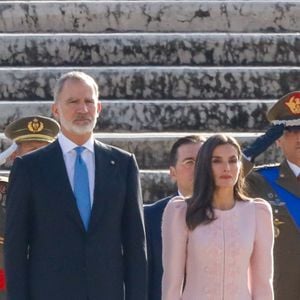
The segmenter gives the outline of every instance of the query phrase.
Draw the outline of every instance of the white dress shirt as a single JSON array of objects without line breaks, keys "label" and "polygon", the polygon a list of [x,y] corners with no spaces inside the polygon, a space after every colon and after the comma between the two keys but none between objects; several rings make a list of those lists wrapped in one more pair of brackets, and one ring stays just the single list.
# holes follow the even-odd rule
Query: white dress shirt
[{"label": "white dress shirt", "polygon": [[[59,143],[63,153],[63,156],[68,176],[73,192],[74,190],[74,169],[76,157],[76,151],[73,149],[79,146],[73,142],[61,133],[59,133],[58,138]],[[82,153],[82,158],[87,166],[89,181],[90,196],[91,204],[92,208],[94,198],[95,172],[95,166],[94,143],[94,139],[93,134],[86,143],[81,146],[85,148]]]},{"label": "white dress shirt", "polygon": [[296,177],[300,175],[300,167],[295,164],[290,162],[290,161],[287,160],[289,166],[295,175]]}]

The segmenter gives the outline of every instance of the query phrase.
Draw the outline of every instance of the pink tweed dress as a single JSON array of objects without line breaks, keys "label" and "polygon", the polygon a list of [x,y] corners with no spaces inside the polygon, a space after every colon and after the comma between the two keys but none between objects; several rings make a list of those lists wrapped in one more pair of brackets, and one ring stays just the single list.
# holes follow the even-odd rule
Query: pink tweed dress
[{"label": "pink tweed dress", "polygon": [[[163,250],[163,266],[164,270],[162,282],[162,300],[270,300],[274,299],[272,286],[273,272],[273,243],[274,239],[271,207],[267,202],[261,199],[252,199],[248,201],[236,201],[235,206],[229,210],[215,210],[217,219],[209,224],[197,226],[192,232],[187,228],[185,218],[187,205],[182,197],[175,197],[168,203],[163,216],[162,228]],[[185,273],[186,277],[184,290],[183,285]]]}]

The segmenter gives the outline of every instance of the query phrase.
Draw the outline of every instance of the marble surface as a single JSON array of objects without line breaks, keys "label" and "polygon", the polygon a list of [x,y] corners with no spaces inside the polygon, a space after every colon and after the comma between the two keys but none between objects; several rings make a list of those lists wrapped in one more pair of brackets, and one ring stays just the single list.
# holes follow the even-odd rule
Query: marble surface
[{"label": "marble surface", "polygon": [[258,34],[231,34],[183,33],[131,33],[123,34],[117,33],[115,34],[33,34],[0,34],[0,66],[75,66],[148,65],[163,65],[224,66],[286,65],[299,64],[300,58],[300,34]]},{"label": "marble surface", "polygon": [[[96,131],[101,132],[133,132],[192,131],[212,132],[219,131],[233,131],[237,132],[250,131],[261,131],[265,129],[268,123],[264,114],[274,101],[231,101],[227,100],[219,101],[128,101],[123,101],[103,101],[103,108],[97,123]],[[51,116],[51,102],[37,102],[0,102],[0,130],[3,130],[8,123],[18,118],[38,114],[47,116]]]},{"label": "marble surface", "polygon": [[34,1],[26,2],[6,1],[0,3],[0,32],[94,32],[139,31],[158,32],[162,31],[177,32],[228,32],[276,32],[299,31],[300,27],[298,20],[300,13],[300,3],[296,1],[224,1],[192,1],[187,5],[187,1],[165,1],[161,2],[155,1],[106,1],[65,2],[61,1]]},{"label": "marble surface", "polygon": [[289,92],[300,88],[300,67],[172,67],[156,67],[150,66],[142,67],[99,67],[73,68],[61,67],[35,68],[25,67],[21,68],[5,67],[0,68],[0,100],[46,100],[52,98],[52,90],[56,80],[61,74],[75,69],[86,72],[95,78],[99,86],[101,97],[105,99],[204,99],[229,99],[233,100],[244,99],[277,99]]}]

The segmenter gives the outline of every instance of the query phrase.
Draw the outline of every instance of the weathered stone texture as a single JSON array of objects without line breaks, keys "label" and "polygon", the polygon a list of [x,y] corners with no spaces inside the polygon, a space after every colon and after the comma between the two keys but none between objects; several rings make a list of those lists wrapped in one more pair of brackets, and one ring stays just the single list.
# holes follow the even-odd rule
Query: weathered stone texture
[{"label": "weathered stone texture", "polygon": [[228,68],[218,67],[140,67],[133,68],[127,67],[121,67],[59,68],[0,68],[0,100],[21,100],[25,99],[36,100],[48,100],[52,98],[52,91],[56,80],[61,74],[71,70],[79,70],[84,71],[93,76],[98,83],[102,98],[111,99],[200,99],[206,100],[213,99],[229,99],[233,100],[250,99],[276,99],[289,92],[300,88],[300,67],[270,67],[266,68],[256,67],[232,67]]},{"label": "weathered stone texture", "polygon": [[172,1],[157,2],[135,1],[103,1],[65,2],[61,1],[51,2],[41,1],[19,2],[9,1],[0,7],[0,32],[97,32],[120,32],[133,31],[162,32],[246,32],[298,32],[300,27],[298,20],[300,13],[300,4],[296,1],[282,2],[260,1],[234,1],[230,2],[214,1],[196,1],[192,2]]},{"label": "weathered stone texture", "polygon": [[[102,111],[98,119],[96,130],[102,132],[139,132],[186,131],[199,131],[203,132],[230,131],[242,132],[245,131],[260,131],[266,128],[268,124],[265,113],[273,101],[240,101],[236,102],[227,100],[219,101],[132,101],[122,100],[124,101],[102,101]],[[5,128],[11,121],[21,117],[38,114],[42,115],[51,116],[51,102],[21,102],[2,102],[0,113],[0,130]]]},{"label": "weathered stone texture", "polygon": [[119,34],[59,34],[55,35],[51,34],[30,34],[0,35],[1,42],[0,47],[0,65],[5,66],[74,66],[149,65],[165,65],[224,66],[287,65],[298,64],[300,60],[300,39],[298,34],[232,34],[214,34],[192,33],[177,34],[155,33],[143,33]]}]

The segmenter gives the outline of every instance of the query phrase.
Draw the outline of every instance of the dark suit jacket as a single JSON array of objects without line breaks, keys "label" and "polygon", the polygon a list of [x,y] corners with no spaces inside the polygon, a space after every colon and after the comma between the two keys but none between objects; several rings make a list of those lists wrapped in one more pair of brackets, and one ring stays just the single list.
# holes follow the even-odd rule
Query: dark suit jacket
[{"label": "dark suit jacket", "polygon": [[63,157],[58,141],[44,148],[16,159],[11,173],[7,199],[7,213],[5,243],[5,265],[7,274],[8,294],[10,300],[119,300],[139,300],[146,299],[146,265],[145,244],[140,187],[137,164],[133,155],[115,148],[95,141],[95,181],[94,200],[89,227],[87,233],[84,229],[67,174]]},{"label": "dark suit jacket", "polygon": [[154,204],[146,205],[144,207],[145,224],[147,241],[148,257],[148,300],[161,300],[161,283],[163,271],[162,264],[162,243],[161,230],[162,218],[164,210],[169,200],[173,198],[177,194],[174,194],[156,202]]}]

